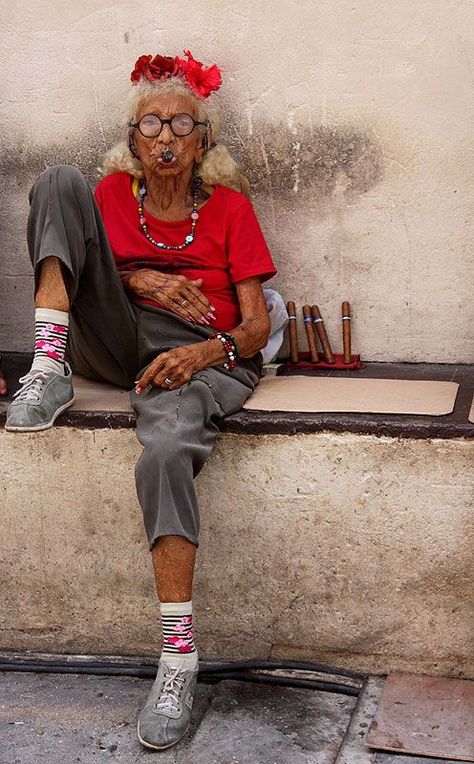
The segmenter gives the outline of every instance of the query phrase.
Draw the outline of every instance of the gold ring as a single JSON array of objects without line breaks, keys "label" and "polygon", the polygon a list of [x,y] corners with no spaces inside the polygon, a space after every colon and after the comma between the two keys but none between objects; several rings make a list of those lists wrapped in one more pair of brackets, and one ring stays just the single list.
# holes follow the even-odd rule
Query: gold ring
[{"label": "gold ring", "polygon": [[190,301],[187,299],[186,299],[181,303],[180,304],[181,308],[182,307]]}]

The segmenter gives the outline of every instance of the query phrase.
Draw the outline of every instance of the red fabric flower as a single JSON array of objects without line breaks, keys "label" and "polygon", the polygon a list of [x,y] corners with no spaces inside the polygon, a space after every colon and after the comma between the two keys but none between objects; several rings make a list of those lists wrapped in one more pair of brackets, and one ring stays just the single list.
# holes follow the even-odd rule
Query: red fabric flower
[{"label": "red fabric flower", "polygon": [[135,84],[139,82],[139,80],[145,77],[145,73],[148,69],[148,64],[152,59],[152,55],[143,55],[138,58],[136,62],[133,70],[130,76],[131,82]]},{"label": "red fabric flower", "polygon": [[204,99],[208,97],[210,93],[219,89],[222,83],[221,72],[215,63],[209,67],[204,67],[202,62],[196,60],[189,51],[184,51],[185,59],[168,57],[157,55],[154,58],[150,55],[144,55],[138,58],[130,78],[134,85],[143,79],[150,81],[167,79],[172,76],[182,76],[198,98]]},{"label": "red fabric flower", "polygon": [[183,52],[188,60],[179,59],[180,67],[188,85],[192,88],[197,96],[201,98],[207,98],[211,92],[218,90],[222,82],[221,73],[218,67],[214,64],[207,68],[203,66],[202,62],[195,60],[189,50]]},{"label": "red fabric flower", "polygon": [[130,78],[133,84],[138,83],[142,78],[152,82],[157,79],[166,79],[179,73],[179,61],[178,57],[172,58],[159,55],[153,57],[150,55],[143,55],[137,59],[134,69],[131,74]]}]

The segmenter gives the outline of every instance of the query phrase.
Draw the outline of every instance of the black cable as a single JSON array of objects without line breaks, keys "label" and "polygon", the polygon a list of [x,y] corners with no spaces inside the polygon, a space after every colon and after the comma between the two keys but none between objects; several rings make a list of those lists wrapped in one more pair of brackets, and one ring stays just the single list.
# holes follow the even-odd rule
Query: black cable
[{"label": "black cable", "polygon": [[215,664],[211,662],[200,661],[200,666],[203,666],[203,670],[216,672],[240,669],[268,669],[299,670],[323,673],[347,677],[362,682],[365,680],[365,676],[357,673],[331,666],[306,662],[297,661],[247,660],[249,661],[221,662]]},{"label": "black cable", "polygon": [[[354,696],[358,696],[361,688],[347,685],[315,680],[296,679],[287,677],[276,677],[267,675],[249,674],[243,674],[239,672],[229,672],[220,674],[217,682],[226,679],[251,682],[261,684],[269,684],[301,688],[331,692]],[[206,678],[201,676],[201,671],[199,675],[199,681],[206,681]],[[211,683],[215,681],[214,675],[210,675]]]},{"label": "black cable", "polygon": [[[199,661],[199,680],[213,683],[228,679],[265,684],[271,684],[332,692],[355,696],[359,694],[360,687],[325,680],[252,673],[260,668],[268,672],[274,669],[290,671],[305,671],[349,678],[363,684],[364,676],[333,667],[303,662],[263,661],[251,661],[223,662],[219,663]],[[47,660],[39,658],[10,658],[1,657],[0,662],[0,671],[7,671],[124,676],[131,676],[141,678],[155,678],[157,669],[156,664],[152,665],[110,661],[69,659]]]}]

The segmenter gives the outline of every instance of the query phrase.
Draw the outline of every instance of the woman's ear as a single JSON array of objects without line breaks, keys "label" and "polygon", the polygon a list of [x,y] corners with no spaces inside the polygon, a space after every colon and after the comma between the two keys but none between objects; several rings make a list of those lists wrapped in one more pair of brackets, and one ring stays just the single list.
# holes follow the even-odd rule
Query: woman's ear
[{"label": "woman's ear", "polygon": [[207,125],[205,133],[202,135],[202,139],[197,151],[196,161],[199,165],[201,163],[205,155],[208,151],[210,146],[211,140],[211,127]]},{"label": "woman's ear", "polygon": [[130,130],[128,136],[128,147],[131,154],[138,160],[140,160],[140,158],[137,152],[136,146],[135,142],[133,138],[133,134]]}]

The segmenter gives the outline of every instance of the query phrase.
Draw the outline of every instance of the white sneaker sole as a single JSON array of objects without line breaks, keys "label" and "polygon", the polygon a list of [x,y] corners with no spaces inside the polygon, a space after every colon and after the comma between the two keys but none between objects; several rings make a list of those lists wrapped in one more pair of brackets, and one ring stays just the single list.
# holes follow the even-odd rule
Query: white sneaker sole
[{"label": "white sneaker sole", "polygon": [[59,415],[73,404],[75,400],[75,394],[72,399],[58,409],[55,413],[52,419],[46,423],[42,423],[37,425],[31,426],[19,426],[11,425],[9,426],[5,425],[5,430],[15,432],[28,432],[39,431],[51,428]]},{"label": "white sneaker sole", "polygon": [[181,737],[177,740],[167,744],[160,746],[151,744],[151,743],[144,741],[140,735],[139,728],[139,723],[137,723],[137,735],[140,743],[144,746],[150,749],[157,750],[162,750],[171,747],[176,744],[185,737],[188,731],[190,726],[190,722],[188,722],[186,729]]}]

